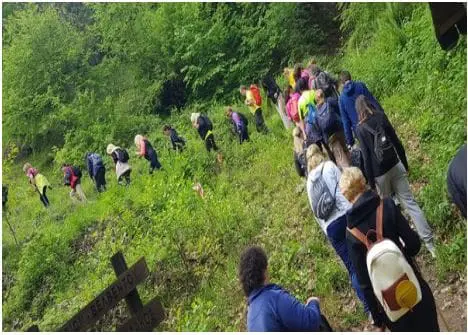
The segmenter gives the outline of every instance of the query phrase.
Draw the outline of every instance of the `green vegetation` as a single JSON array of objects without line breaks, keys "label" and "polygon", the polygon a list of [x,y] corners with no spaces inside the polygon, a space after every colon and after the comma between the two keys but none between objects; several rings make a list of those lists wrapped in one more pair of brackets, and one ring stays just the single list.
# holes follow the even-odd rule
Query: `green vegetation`
[{"label": "green vegetation", "polygon": [[[386,4],[354,3],[345,5],[280,3],[270,4],[148,4],[5,4],[3,8],[4,36],[3,79],[3,183],[10,185],[8,220],[15,227],[20,246],[16,247],[3,215],[3,330],[20,330],[37,323],[41,330],[56,330],[115,278],[108,259],[121,249],[130,265],[144,255],[153,275],[138,289],[144,302],[158,295],[169,314],[158,329],[183,331],[244,330],[246,305],[235,275],[239,253],[245,245],[255,243],[264,246],[269,254],[271,280],[283,285],[301,300],[313,294],[321,297],[325,314],[337,329],[347,330],[365,320],[361,307],[348,302],[356,300],[343,267],[313,219],[305,194],[295,192],[300,180],[293,167],[291,139],[276,112],[264,102],[266,121],[272,133],[267,136],[257,134],[250,121],[251,142],[238,146],[224,117],[224,105],[232,104],[249,116],[236,90],[239,84],[256,80],[269,71],[275,75],[295,61],[316,57],[324,68],[335,74],[344,67],[358,80],[364,80],[383,105],[405,145],[410,165],[410,178],[419,201],[436,232],[438,255],[436,265],[440,279],[455,272],[463,277],[466,270],[466,226],[447,198],[445,178],[449,161],[466,137],[466,38],[452,52],[441,51],[435,38],[427,4]],[[147,176],[147,163],[131,154],[132,182],[129,188],[118,187],[110,158],[106,157],[108,191],[97,195],[88,176],[83,176],[83,188],[90,201],[87,205],[72,205],[58,166],[67,161],[84,166],[84,152],[94,150],[103,155],[109,141],[134,151],[133,136],[139,132],[147,135],[158,151],[164,170]],[[207,111],[215,126],[215,136],[226,160],[220,166],[212,153],[208,154],[189,120],[190,112]],[[55,187],[48,193],[52,207],[45,210],[20,169],[26,159],[39,168]],[[161,129],[164,123],[170,123],[189,141],[187,150],[179,155],[171,151]],[[122,303],[97,326],[95,330],[112,330],[126,312]],[[191,188],[196,181],[202,183],[207,197],[201,200]],[[339,24],[345,42],[338,46]]]}]

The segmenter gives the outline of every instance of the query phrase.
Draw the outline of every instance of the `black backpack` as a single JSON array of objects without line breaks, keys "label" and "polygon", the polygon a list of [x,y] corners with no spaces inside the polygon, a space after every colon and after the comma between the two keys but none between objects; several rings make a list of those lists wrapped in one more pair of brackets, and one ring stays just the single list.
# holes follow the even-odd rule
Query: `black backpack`
[{"label": "black backpack", "polygon": [[385,131],[382,126],[379,125],[375,130],[365,123],[362,123],[363,127],[374,136],[374,152],[378,162],[380,164],[386,161],[390,160],[394,157],[396,153],[393,145],[390,139],[386,136]]},{"label": "black backpack", "polygon": [[73,173],[76,177],[81,178],[82,176],[82,172],[80,168],[76,166],[72,166],[72,169]]},{"label": "black backpack", "polygon": [[212,130],[213,130],[213,125],[210,119],[205,115],[201,115],[199,116],[203,119],[207,126],[207,129]]},{"label": "black backpack", "polygon": [[237,115],[238,113],[240,119],[246,128],[248,125],[248,120],[244,114],[237,112]]},{"label": "black backpack", "polygon": [[124,149],[117,149],[115,150],[117,157],[118,161],[124,163],[128,162],[129,158],[129,156],[128,152]]},{"label": "black backpack", "polygon": [[350,155],[351,166],[359,168],[363,174],[367,181],[367,177],[365,172],[364,161],[362,153],[360,148],[358,147],[356,147],[352,149],[351,148]]},{"label": "black backpack", "polygon": [[319,219],[326,220],[330,215],[335,207],[335,199],[336,189],[338,185],[336,185],[334,193],[332,194],[329,189],[323,177],[323,170],[326,162],[323,162],[319,178],[315,180],[312,184],[312,208],[314,213]]},{"label": "black backpack", "polygon": [[320,106],[317,110],[316,117],[316,121],[319,127],[325,134],[329,135],[338,128],[341,121],[337,113],[331,108],[330,104],[327,100],[325,103]]},{"label": "black backpack", "polygon": [[330,96],[331,91],[332,92],[333,88],[333,84],[330,77],[329,78],[328,74],[323,71],[320,71],[312,82],[312,89],[317,90],[317,89],[321,89],[324,93],[326,97]]}]

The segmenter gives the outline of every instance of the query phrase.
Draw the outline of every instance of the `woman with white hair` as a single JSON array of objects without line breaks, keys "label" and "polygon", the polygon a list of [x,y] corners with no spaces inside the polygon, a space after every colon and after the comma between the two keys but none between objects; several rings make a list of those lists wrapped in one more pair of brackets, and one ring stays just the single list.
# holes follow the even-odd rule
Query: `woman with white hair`
[{"label": "woman with white hair", "polygon": [[320,227],[325,234],[338,255],[343,262],[348,272],[352,285],[363,305],[365,313],[369,313],[369,308],[359,285],[355,270],[349,257],[346,242],[346,229],[347,225],[346,212],[351,206],[341,192],[338,184],[341,176],[339,168],[331,161],[326,159],[325,155],[316,144],[311,144],[307,150],[307,163],[308,167],[307,192],[311,208]]},{"label": "woman with white hair", "polygon": [[125,184],[128,185],[130,184],[131,167],[128,162],[129,158],[128,152],[126,150],[116,146],[111,143],[108,145],[106,150],[107,154],[111,156],[113,160],[116,165],[116,173],[119,185],[122,181],[122,179],[125,179]]},{"label": "woman with white hair", "polygon": [[46,177],[44,176],[35,168],[29,163],[25,163],[23,167],[24,172],[29,179],[29,182],[40,195],[40,200],[46,208],[50,205],[49,200],[46,194],[47,188],[51,189],[50,184]]},{"label": "woman with white hair", "polygon": [[141,135],[136,135],[134,141],[138,151],[136,153],[138,156],[143,157],[150,162],[150,164],[149,173],[152,174],[155,169],[161,169],[161,165],[158,159],[157,154],[155,150],[147,138]]},{"label": "woman with white hair", "polygon": [[213,130],[213,126],[211,120],[207,116],[200,113],[191,113],[191,122],[193,127],[196,128],[201,138],[205,143],[205,147],[209,153],[212,149],[218,152],[218,148],[215,142],[214,137],[212,130]]},{"label": "woman with white hair", "polygon": [[[347,212],[347,223],[346,242],[350,259],[356,271],[358,281],[367,302],[375,324],[383,330],[386,326],[390,331],[409,332],[426,332],[439,331],[436,307],[433,295],[429,286],[422,276],[412,258],[417,255],[421,247],[421,243],[416,232],[411,229],[406,219],[390,197],[380,198],[378,194],[366,186],[366,181],[360,169],[355,167],[344,168],[339,182],[339,186],[344,197],[353,204]],[[391,277],[397,271],[390,266],[385,272],[387,283],[390,287],[384,292],[376,296],[369,274],[367,256],[369,248],[378,248],[376,244],[370,244],[369,238],[374,234],[379,236],[378,222],[381,229],[380,234],[382,239],[391,241],[398,247],[414,273],[420,286],[421,294],[421,300],[407,310],[407,312],[393,322],[389,318],[383,311],[383,306],[379,299],[384,302],[386,306],[392,306],[392,312],[397,310],[393,300],[404,302],[404,297],[410,297],[409,290],[400,289],[403,285],[392,285]],[[392,299],[388,291],[395,286],[395,299]],[[389,254],[380,253],[385,257]],[[380,277],[380,284],[384,279]]]}]

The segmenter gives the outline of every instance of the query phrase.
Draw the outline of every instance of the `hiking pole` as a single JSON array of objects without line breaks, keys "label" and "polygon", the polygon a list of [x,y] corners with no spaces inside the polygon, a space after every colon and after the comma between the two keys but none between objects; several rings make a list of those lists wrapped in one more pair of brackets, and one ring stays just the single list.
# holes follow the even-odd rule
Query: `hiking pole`
[{"label": "hiking pole", "polygon": [[[449,329],[448,324],[442,313],[442,312],[438,306],[436,302],[435,304],[437,312],[441,318],[443,322],[447,332],[450,332],[450,327]],[[416,269],[421,275],[422,277],[422,272],[415,258],[412,259]],[[435,296],[434,298],[434,303],[435,301]]]}]

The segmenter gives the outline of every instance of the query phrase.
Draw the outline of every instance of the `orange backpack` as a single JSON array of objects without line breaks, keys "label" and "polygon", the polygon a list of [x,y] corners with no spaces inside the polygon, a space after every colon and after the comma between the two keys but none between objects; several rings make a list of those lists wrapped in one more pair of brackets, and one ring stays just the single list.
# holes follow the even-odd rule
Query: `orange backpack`
[{"label": "orange backpack", "polygon": [[250,91],[251,91],[253,96],[255,100],[255,104],[259,106],[261,106],[262,102],[262,100],[259,89],[256,85],[252,84],[250,87]]}]

